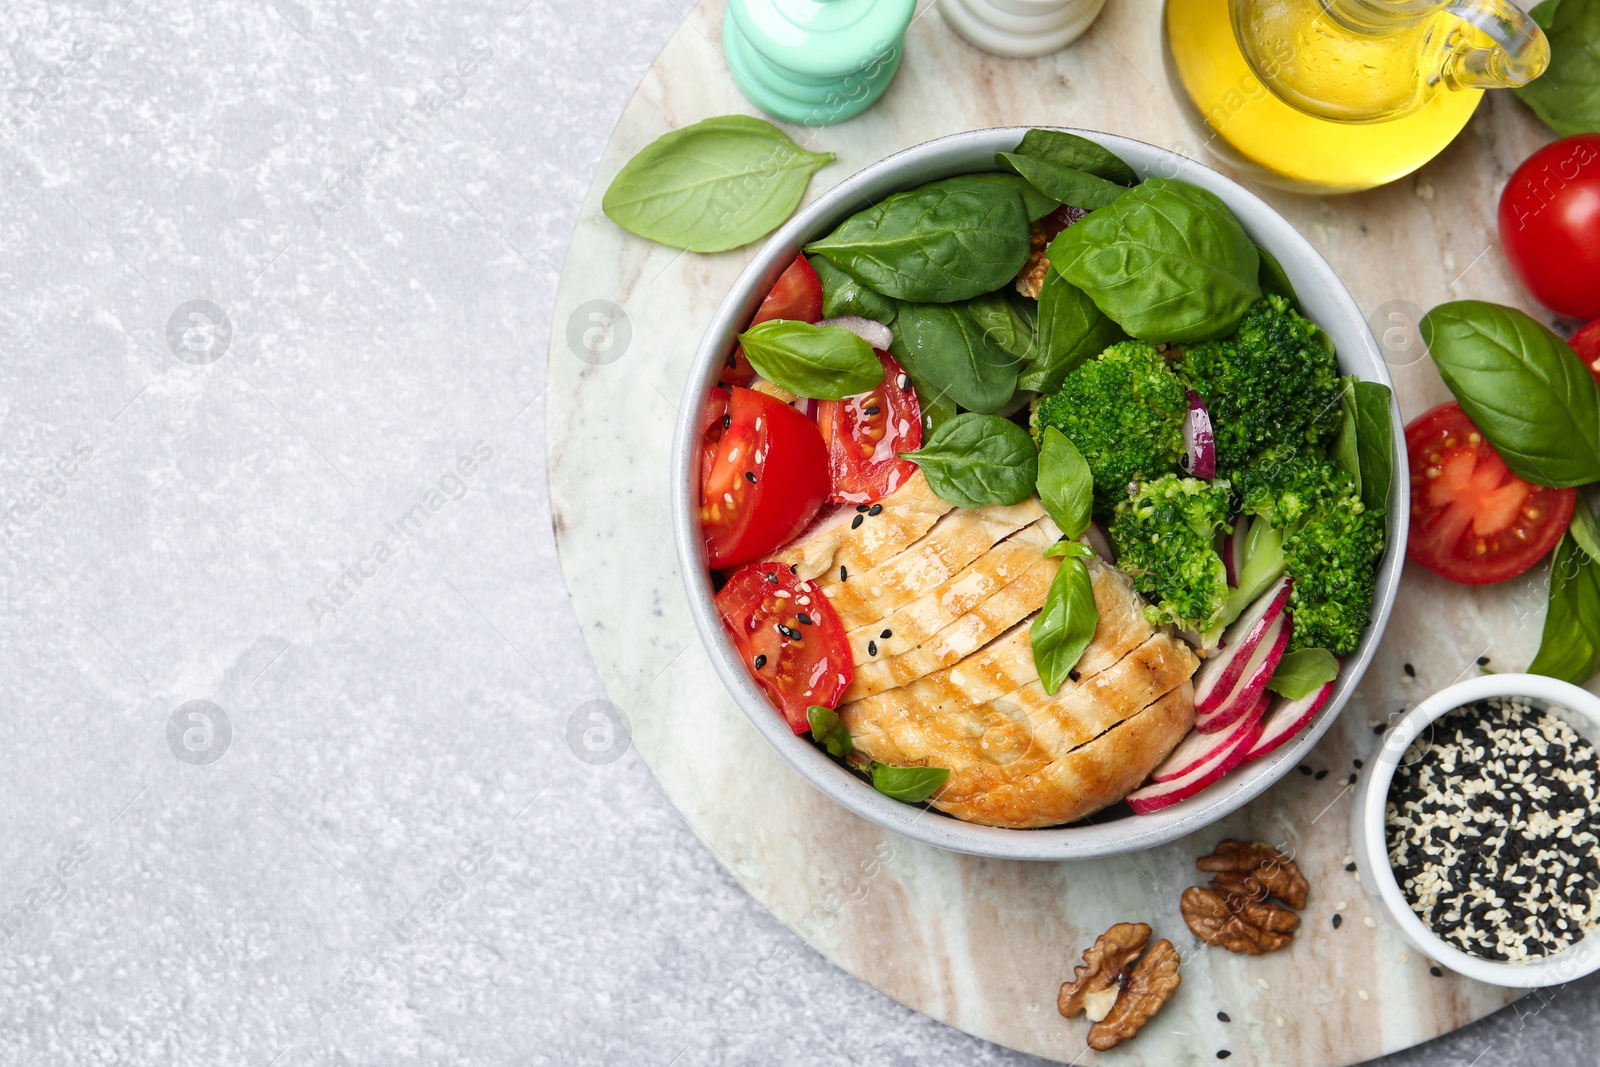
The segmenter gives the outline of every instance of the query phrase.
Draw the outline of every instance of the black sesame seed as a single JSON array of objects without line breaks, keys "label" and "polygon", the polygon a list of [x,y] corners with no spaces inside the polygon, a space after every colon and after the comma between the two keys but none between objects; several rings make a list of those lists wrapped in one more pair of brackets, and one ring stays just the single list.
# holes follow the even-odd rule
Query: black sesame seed
[{"label": "black sesame seed", "polygon": [[727,358],[726,365],[728,368],[733,369],[737,367],[735,356],[730,354]]},{"label": "black sesame seed", "polygon": [[788,627],[780,623],[775,626],[781,634],[791,640],[797,642],[802,640],[802,635],[798,630]]},{"label": "black sesame seed", "polygon": [[876,516],[882,513],[883,509],[882,504],[873,504],[868,510],[867,514],[870,516]]},{"label": "black sesame seed", "polygon": [[1490,657],[1486,656],[1479,656],[1476,661],[1477,665],[1482,666],[1487,666],[1490,662]]},{"label": "black sesame seed", "polygon": [[1358,775],[1355,773],[1351,773],[1347,779],[1347,784],[1352,785],[1356,783],[1358,779]]},{"label": "black sesame seed", "polygon": [[754,666],[757,671],[763,669],[767,662],[767,657],[764,655],[757,655],[754,661]]},{"label": "black sesame seed", "polygon": [[1219,1051],[1215,1054],[1217,1059],[1222,1060],[1229,1058],[1232,1054],[1230,1050],[1224,1049]]},{"label": "black sesame seed", "polygon": [[859,514],[854,517],[851,523],[851,529],[859,528],[862,524],[864,519],[863,515]]},{"label": "black sesame seed", "polygon": [[773,584],[777,584],[778,580],[777,576],[775,572],[767,572],[765,575],[766,580]]},{"label": "black sesame seed", "polygon": [[1314,776],[1314,780],[1320,781],[1326,778],[1329,772],[1327,769],[1323,769],[1316,772]]},{"label": "black sesame seed", "polygon": [[848,574],[845,566],[841,565],[839,569],[840,581],[843,582],[848,580]]},{"label": "black sesame seed", "polygon": [[1403,665],[1403,669],[1406,675],[1411,678],[1416,678],[1416,672],[1414,666],[1408,662]]},{"label": "black sesame seed", "polygon": [[870,656],[877,656],[877,646],[875,641],[869,640],[867,647],[867,650]]},{"label": "black sesame seed", "polygon": [[1331,921],[1333,929],[1339,929],[1342,925],[1342,915],[1335,913],[1332,917]]},{"label": "black sesame seed", "polygon": [[1386,724],[1380,723],[1373,726],[1373,733],[1379,735],[1383,734],[1386,729]]},{"label": "black sesame seed", "polygon": [[1357,865],[1353,862],[1345,864],[1344,869],[1347,872],[1353,872],[1357,870]]},{"label": "black sesame seed", "polygon": [[879,635],[881,639],[889,639],[892,635],[892,629],[885,628]]},{"label": "black sesame seed", "polygon": [[1231,1018],[1225,1011],[1219,1011],[1215,1014],[1218,1020],[1225,1023],[1231,1023]]},{"label": "black sesame seed", "polygon": [[861,504],[856,507],[856,512],[860,513],[864,513],[868,511],[870,505]]},{"label": "black sesame seed", "polygon": [[798,571],[798,564],[791,564],[789,568],[791,573],[797,575]]},{"label": "black sesame seed", "polygon": [[744,472],[744,476],[749,483],[755,484],[757,480],[756,475],[750,471]]},{"label": "black sesame seed", "polygon": [[1437,966],[1430,966],[1429,971],[1430,974],[1435,977],[1442,977],[1444,972]]},{"label": "black sesame seed", "polygon": [[1312,768],[1307,765],[1300,765],[1298,768],[1299,772],[1309,777],[1312,773]]},{"label": "black sesame seed", "polygon": [[1077,683],[1081,677],[1080,673],[1075,669],[1071,669],[1068,676],[1070,681]]},{"label": "black sesame seed", "polygon": [[722,418],[722,426],[724,430],[728,429],[731,425],[731,414],[724,414]]},{"label": "black sesame seed", "polygon": [[864,409],[867,416],[875,416],[881,413],[881,407],[877,405],[871,405]]},{"label": "black sesame seed", "polygon": [[1352,760],[1354,766],[1358,770],[1363,768],[1364,764],[1362,760],[1358,758]]},{"label": "black sesame seed", "polygon": [[813,625],[814,623],[810,615],[802,612],[797,614],[797,621],[805,625]]}]

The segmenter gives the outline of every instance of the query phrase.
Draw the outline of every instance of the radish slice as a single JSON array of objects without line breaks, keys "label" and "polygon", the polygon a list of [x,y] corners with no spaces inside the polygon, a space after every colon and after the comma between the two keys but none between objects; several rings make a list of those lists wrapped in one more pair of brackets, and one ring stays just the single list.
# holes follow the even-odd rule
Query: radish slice
[{"label": "radish slice", "polygon": [[1204,734],[1222,731],[1249,713],[1259,700],[1287,648],[1293,630],[1287,614],[1280,614],[1266,637],[1251,655],[1234,690],[1220,706],[1197,717],[1194,728]]},{"label": "radish slice", "polygon": [[1224,731],[1210,734],[1192,731],[1152,773],[1151,777],[1154,782],[1165,782],[1184,776],[1210,760],[1219,750],[1232,748],[1244,733],[1252,729],[1260,720],[1269,702],[1269,694],[1262,694],[1251,712]]},{"label": "radish slice", "polygon": [[1102,560],[1109,564],[1115,565],[1115,554],[1108,536],[1104,530],[1096,520],[1091,521],[1085,536],[1087,543]]},{"label": "radish slice", "polygon": [[893,340],[893,334],[890,328],[883,323],[858,316],[843,316],[819,321],[818,326],[832,326],[842,328],[857,335],[878,350],[888,350]]},{"label": "radish slice", "polygon": [[1180,777],[1147,786],[1128,795],[1125,800],[1136,814],[1148,814],[1174,804],[1198,793],[1224,776],[1242,761],[1261,733],[1262,723],[1258,720],[1239,736],[1232,746],[1220,749],[1206,762]]},{"label": "radish slice", "polygon": [[1281,699],[1264,721],[1262,733],[1246,754],[1244,762],[1248,763],[1269,754],[1295,736],[1311,722],[1328,701],[1336,684],[1336,678],[1306,697],[1291,701]]},{"label": "radish slice", "polygon": [[1216,475],[1216,454],[1212,424],[1205,402],[1196,390],[1187,390],[1188,409],[1183,428],[1185,454],[1178,459],[1182,469],[1192,477],[1209,480]]},{"label": "radish slice", "polygon": [[1285,577],[1276,582],[1224,631],[1220,646],[1223,651],[1208,658],[1194,676],[1196,712],[1208,712],[1220,706],[1236,687],[1244,668],[1266,635],[1268,630],[1282,615],[1292,589],[1289,580]]}]

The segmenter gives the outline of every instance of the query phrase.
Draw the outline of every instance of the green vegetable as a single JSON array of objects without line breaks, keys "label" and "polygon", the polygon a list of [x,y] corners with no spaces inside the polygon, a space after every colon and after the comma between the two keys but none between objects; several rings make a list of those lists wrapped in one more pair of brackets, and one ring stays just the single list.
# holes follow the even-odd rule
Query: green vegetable
[{"label": "green vegetable", "polygon": [[1591,501],[1600,487],[1590,487],[1580,493],[1568,529],[1582,550],[1593,559],[1600,559],[1600,524],[1596,521]]},{"label": "green vegetable", "polygon": [[1552,53],[1545,75],[1514,91],[1545,123],[1562,135],[1600,131],[1600,0],[1545,0],[1529,12],[1545,30]]},{"label": "green vegetable", "polygon": [[1051,393],[1060,389],[1067,375],[1086,360],[1127,337],[1123,331],[1100,311],[1089,297],[1055,271],[1046,274],[1040,290],[1037,307],[1037,341],[1019,377],[1018,388],[1040,393]]},{"label": "green vegetable", "polygon": [[1369,511],[1387,508],[1393,476],[1393,433],[1390,389],[1381,383],[1356,380],[1351,391],[1355,423],[1358,464],[1358,485],[1363,503]]},{"label": "green vegetable", "polygon": [[1258,281],[1264,295],[1277,295],[1283,297],[1296,306],[1300,303],[1287,274],[1273,255],[1264,248],[1257,245],[1257,252],[1260,262]]},{"label": "green vegetable", "polygon": [[993,414],[1007,406],[1016,390],[1018,371],[1015,358],[983,329],[965,304],[904,304],[900,305],[890,350],[917,382],[919,402],[927,396],[945,397],[967,410]]},{"label": "green vegetable", "polygon": [[1020,194],[1000,184],[955,180],[937,182],[894,195],[848,218],[828,236],[807,246],[807,251],[821,255],[879,293],[904,301],[955,302],[993,291],[1012,281],[1030,255],[1029,217]]},{"label": "green vegetable", "polygon": [[1548,607],[1538,652],[1527,670],[1580,685],[1587,683],[1600,669],[1600,564],[1582,549],[1570,529],[1560,541],[1552,558]]},{"label": "green vegetable", "polygon": [[1305,648],[1287,654],[1281,659],[1268,684],[1268,689],[1291,700],[1297,700],[1309,695],[1337,678],[1340,666],[1332,653],[1323,648]]},{"label": "green vegetable", "polygon": [[1025,363],[1033,357],[1036,346],[1035,340],[1036,328],[1032,312],[1019,301],[1014,301],[1006,293],[996,292],[967,301],[965,307],[990,340],[1011,356],[1018,363]]},{"label": "green vegetable", "polygon": [[832,756],[841,758],[848,755],[853,749],[853,742],[850,734],[834,710],[823,706],[812,705],[807,708],[808,719],[812,736]]},{"label": "green vegetable", "polygon": [[1038,455],[1027,432],[1004,417],[964,412],[942,423],[919,451],[900,453],[901,458],[918,463],[935,493],[942,499],[963,507],[975,508],[991,504],[1014,505],[1033,495],[1038,473]]},{"label": "green vegetable", "polygon": [[1519,310],[1479,301],[1456,301],[1435,307],[1422,318],[1421,335],[1442,377],[1469,419],[1484,433],[1511,471],[1528,482],[1553,487],[1569,487],[1600,481],[1600,388],[1569,346],[1545,327]]},{"label": "green vegetable", "polygon": [[1080,170],[1060,165],[1049,160],[1012,153],[997,153],[996,161],[1025,179],[1042,194],[1062,203],[1089,210],[1105,206],[1126,191],[1125,187]]},{"label": "green vegetable", "polygon": [[1341,380],[1341,390],[1339,427],[1330,450],[1332,458],[1353,477],[1359,493],[1361,482],[1358,430],[1355,410],[1354,387],[1354,377],[1348,377]]},{"label": "green vegetable", "polygon": [[766,235],[787,219],[797,207],[812,174],[835,158],[832,153],[814,153],[801,149],[771,123],[752,117],[735,115],[711,118],[662,136],[635,155],[615,177],[601,200],[604,213],[625,230],[665,245],[700,252],[718,252],[738,247]]},{"label": "green vegetable", "polygon": [[1035,401],[1031,423],[1036,436],[1051,426],[1062,432],[1085,458],[1093,474],[1095,513],[1107,514],[1126,496],[1129,483],[1153,478],[1176,470],[1179,456],[1183,454],[1182,425],[1188,409],[1184,387],[1159,351],[1142,342],[1130,341],[1114,345],[1067,375],[1059,392]]},{"label": "green vegetable", "polygon": [[947,782],[950,772],[945,768],[913,766],[909,767],[894,767],[874,760],[871,767],[872,783],[878,791],[891,798],[907,803],[921,803],[933,796]]},{"label": "green vegetable", "polygon": [[1228,335],[1260,295],[1258,251],[1235,217],[1214,195],[1177,180],[1150,178],[1061,232],[1047,251],[1052,266],[1091,297],[1098,307],[1132,336],[1147,341],[1189,343]]},{"label": "green vegetable", "polygon": [[1059,166],[1071,168],[1123,185],[1133,185],[1139,181],[1137,174],[1130,166],[1114,153],[1095,142],[1079,136],[1061,131],[1044,129],[1032,129],[1027,132],[1015,150],[1016,154],[1046,160]]},{"label": "green vegetable", "polygon": [[[1098,622],[1098,613],[1093,593],[1092,581],[1083,558],[1073,553],[1064,559],[1051,584],[1042,608],[1030,624],[1029,635],[1034,663],[1045,691],[1053,696],[1067,679],[1093,638]],[[1090,551],[1079,542],[1069,541],[1061,544],[1074,545],[1086,552]]]},{"label": "green vegetable", "polygon": [[1090,525],[1093,494],[1093,481],[1089,466],[1072,442],[1055,427],[1046,427],[1040,436],[1039,447],[1037,492],[1044,507],[1066,538],[1075,539],[1083,535]]},{"label": "green vegetable", "polygon": [[1272,446],[1297,451],[1329,441],[1339,429],[1341,387],[1334,353],[1322,343],[1322,330],[1292,310],[1283,297],[1269,296],[1253,304],[1235,332],[1227,338],[1186,347],[1180,374],[1205,400],[1213,425],[1219,473],[1230,475]]},{"label": "green vegetable", "polygon": [[883,381],[883,367],[870,344],[855,334],[840,327],[815,325],[797,321],[777,319],[759,323],[739,336],[739,342],[751,364],[762,377],[799,396],[824,400],[839,400],[868,391]]},{"label": "green vegetable", "polygon": [[962,181],[1002,185],[1015,191],[1022,197],[1030,223],[1051,214],[1061,205],[1039,191],[1019,174],[998,171],[970,174],[946,180],[952,183]]},{"label": "green vegetable", "polygon": [[808,261],[819,277],[823,290],[822,317],[826,319],[852,315],[867,318],[886,324],[893,323],[897,310],[896,302],[871,290],[852,276],[820,256],[808,256]]},{"label": "green vegetable", "polygon": [[1215,548],[1215,533],[1226,526],[1231,510],[1231,485],[1226,481],[1208,482],[1169,474],[1142,485],[1118,506],[1109,532],[1120,569],[1133,576],[1135,588],[1151,602],[1145,609],[1147,618],[1154,626],[1171,622],[1202,635],[1214,643],[1228,595],[1225,567]]}]

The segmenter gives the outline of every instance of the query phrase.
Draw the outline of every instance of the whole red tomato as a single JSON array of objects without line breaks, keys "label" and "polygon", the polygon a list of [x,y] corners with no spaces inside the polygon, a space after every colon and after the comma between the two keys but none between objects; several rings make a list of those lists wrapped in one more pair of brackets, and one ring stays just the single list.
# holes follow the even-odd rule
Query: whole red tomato
[{"label": "whole red tomato", "polygon": [[1514,172],[1501,197],[1498,212],[1499,234],[1506,257],[1528,291],[1548,309],[1572,318],[1589,319],[1600,317],[1600,134],[1586,133],[1558,140],[1534,153]]}]

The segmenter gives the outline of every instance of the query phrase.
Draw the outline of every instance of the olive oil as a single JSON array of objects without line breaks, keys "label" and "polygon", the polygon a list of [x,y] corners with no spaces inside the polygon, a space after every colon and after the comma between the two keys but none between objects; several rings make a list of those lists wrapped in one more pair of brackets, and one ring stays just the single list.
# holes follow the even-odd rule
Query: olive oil
[{"label": "olive oil", "polygon": [[[1252,38],[1254,66],[1241,49],[1229,0],[1166,0],[1164,36],[1169,76],[1195,127],[1207,138],[1207,149],[1261,183],[1303,191],[1344,192],[1371,188],[1411,173],[1439,153],[1466,126],[1484,90],[1456,83],[1437,69],[1427,69],[1429,47],[1442,47],[1458,55],[1493,45],[1479,30],[1441,9],[1404,27],[1364,35],[1333,22],[1323,9],[1315,16],[1264,27],[1246,12],[1242,31],[1279,29]],[[1323,117],[1312,110],[1343,117]],[[1299,100],[1293,107],[1283,97]]]}]

